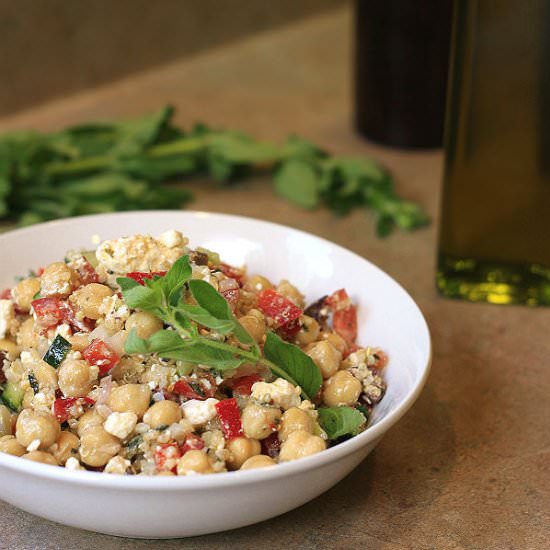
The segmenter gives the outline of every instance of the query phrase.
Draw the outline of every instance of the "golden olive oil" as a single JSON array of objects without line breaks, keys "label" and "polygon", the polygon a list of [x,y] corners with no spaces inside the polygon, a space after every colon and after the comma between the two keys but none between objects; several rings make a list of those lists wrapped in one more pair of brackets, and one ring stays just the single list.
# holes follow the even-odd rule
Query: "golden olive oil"
[{"label": "golden olive oil", "polygon": [[437,283],[440,292],[446,296],[501,304],[514,303],[550,305],[550,0],[532,0],[520,2],[512,0],[456,1],[445,136],[445,170],[441,217]]}]

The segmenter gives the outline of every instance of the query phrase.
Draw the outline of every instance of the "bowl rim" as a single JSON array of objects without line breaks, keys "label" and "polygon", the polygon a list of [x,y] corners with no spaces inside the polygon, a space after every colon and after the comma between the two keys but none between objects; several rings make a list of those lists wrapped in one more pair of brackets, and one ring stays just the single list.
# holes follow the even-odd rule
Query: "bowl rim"
[{"label": "bowl rim", "polygon": [[236,222],[256,223],[276,229],[293,232],[306,237],[315,239],[329,246],[351,255],[356,259],[366,263],[381,275],[389,279],[418,312],[422,332],[423,348],[426,347],[427,357],[425,365],[409,391],[398,405],[376,424],[346,441],[317,454],[271,467],[241,471],[226,472],[209,475],[183,476],[147,476],[105,475],[101,472],[84,471],[70,471],[62,467],[53,466],[22,459],[5,453],[0,453],[0,468],[5,468],[52,481],[102,488],[123,489],[127,491],[154,490],[170,491],[217,489],[238,484],[243,485],[285,477],[298,475],[305,470],[314,470],[345,457],[378,440],[406,413],[419,396],[428,378],[432,361],[432,344],[429,328],[421,309],[406,290],[395,279],[369,260],[340,245],[308,232],[278,223],[258,219],[253,217],[197,210],[149,210],[119,212],[78,216],[45,222],[28,227],[11,230],[0,234],[0,248],[4,241],[15,236],[32,233],[45,227],[91,222],[108,218],[144,216],[156,217],[166,214],[177,214],[186,217],[214,217]]}]

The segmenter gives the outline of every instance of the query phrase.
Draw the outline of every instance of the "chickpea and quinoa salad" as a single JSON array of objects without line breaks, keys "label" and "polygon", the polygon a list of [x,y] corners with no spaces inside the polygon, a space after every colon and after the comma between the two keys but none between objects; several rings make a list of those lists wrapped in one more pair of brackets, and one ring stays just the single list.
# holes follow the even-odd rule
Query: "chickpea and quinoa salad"
[{"label": "chickpea and quinoa salad", "polygon": [[0,452],[73,470],[85,469],[115,474],[156,475],[192,475],[265,467],[315,454],[365,430],[372,407],[382,399],[386,387],[381,375],[388,358],[379,348],[357,346],[357,310],[343,288],[306,306],[302,293],[286,279],[275,284],[263,275],[248,275],[245,269],[226,265],[214,251],[189,248],[186,237],[172,229],[155,238],[140,234],[101,243],[95,252],[69,252],[64,261],[54,262],[0,294]]}]

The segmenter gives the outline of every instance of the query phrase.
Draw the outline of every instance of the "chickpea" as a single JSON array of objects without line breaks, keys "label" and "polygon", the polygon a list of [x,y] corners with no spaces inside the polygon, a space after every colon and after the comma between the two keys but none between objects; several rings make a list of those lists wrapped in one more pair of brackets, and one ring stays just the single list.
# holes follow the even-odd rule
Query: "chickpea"
[{"label": "chickpea", "polygon": [[147,339],[148,338],[163,328],[163,322],[159,319],[150,313],[144,312],[133,312],[126,321],[125,327],[128,332],[135,328],[138,336],[141,338]]},{"label": "chickpea", "polygon": [[305,411],[296,407],[288,409],[283,415],[279,429],[279,438],[282,443],[287,440],[290,434],[296,431],[303,431],[308,433],[312,433],[314,427],[312,417]]},{"label": "chickpea", "polygon": [[252,403],[249,403],[242,412],[242,423],[244,434],[249,438],[261,440],[266,438],[273,432],[275,427],[281,416],[281,411],[279,408],[267,407]]},{"label": "chickpea", "polygon": [[287,280],[282,279],[276,289],[277,292],[290,300],[300,308],[304,308],[305,304],[304,296],[300,293],[298,289]]},{"label": "chickpea", "polygon": [[58,296],[65,297],[69,295],[78,282],[78,274],[63,262],[55,262],[46,267],[40,278],[41,287],[40,291],[43,296]]},{"label": "chickpea", "polygon": [[266,326],[264,318],[259,318],[259,316],[249,313],[240,318],[239,321],[243,327],[250,335],[256,343],[260,343],[262,341],[266,331]]},{"label": "chickpea", "polygon": [[169,470],[164,470],[156,473],[157,476],[175,476],[176,474]]},{"label": "chickpea", "polygon": [[75,359],[67,359],[62,364],[58,371],[58,379],[59,387],[65,397],[79,397],[86,396],[92,389],[97,379],[97,372],[91,368],[87,361]]},{"label": "chickpea", "polygon": [[68,338],[72,350],[82,352],[90,343],[90,338],[89,333],[76,333]]},{"label": "chickpea", "polygon": [[33,401],[35,396],[34,391],[30,388],[28,388],[23,395],[22,406],[23,409],[32,408]]},{"label": "chickpea", "polygon": [[362,386],[360,381],[347,371],[339,371],[324,382],[323,391],[323,400],[326,405],[330,407],[343,405],[350,406],[354,405],[357,401],[362,390]]},{"label": "chickpea", "polygon": [[305,353],[310,356],[321,371],[322,376],[326,379],[329,378],[336,373],[339,367],[342,357],[341,353],[331,344],[325,340],[317,343]]},{"label": "chickpea", "polygon": [[149,407],[151,395],[151,390],[147,385],[137,384],[127,384],[114,388],[111,392],[108,400],[108,404],[114,412],[134,412],[140,419]]},{"label": "chickpea", "polygon": [[325,441],[321,438],[304,431],[295,431],[288,435],[286,441],[282,443],[279,458],[280,462],[290,461],[315,454],[325,449],[326,445]]},{"label": "chickpea", "polygon": [[41,285],[39,278],[28,278],[20,281],[12,290],[12,296],[19,310],[26,312],[30,311],[31,304],[36,294],[40,291]]},{"label": "chickpea", "polygon": [[105,419],[98,413],[94,410],[89,410],[79,417],[77,429],[78,436],[82,437],[85,432],[89,429],[98,426],[102,426]]},{"label": "chickpea", "polygon": [[348,345],[344,338],[335,332],[324,332],[322,335],[323,338],[329,342],[343,355],[345,354],[348,348]]},{"label": "chickpea", "polygon": [[103,301],[106,297],[112,296],[113,292],[108,286],[97,283],[91,283],[80,288],[73,293],[70,298],[70,301],[76,305],[79,310],[83,313],[85,317],[96,320],[101,317],[100,308]]},{"label": "chickpea", "polygon": [[12,434],[12,416],[10,411],[5,405],[0,405],[0,437]]},{"label": "chickpea", "polygon": [[300,319],[301,325],[300,330],[296,336],[297,343],[303,346],[311,343],[316,341],[318,337],[320,332],[320,328],[319,324],[315,319],[311,317],[306,315],[302,315]]},{"label": "chickpea", "polygon": [[60,432],[60,426],[56,419],[50,414],[43,412],[34,411],[29,409],[24,409],[20,413],[16,423],[16,436],[17,440],[22,446],[27,447],[35,440],[39,440],[40,444],[38,448],[42,450],[48,448],[55,443]]},{"label": "chickpea", "polygon": [[32,371],[41,389],[46,387],[56,389],[58,380],[58,374],[55,368],[43,361],[39,361],[34,364]]},{"label": "chickpea", "polygon": [[143,416],[143,422],[147,424],[152,428],[157,428],[161,426],[169,426],[180,421],[182,417],[182,412],[180,407],[176,402],[168,400],[164,400],[157,402],[148,409]]},{"label": "chickpea", "polygon": [[79,454],[80,452],[81,461],[89,466],[96,467],[105,466],[109,460],[119,452],[121,448],[121,444],[118,438],[110,434],[101,426],[91,426],[81,435]]},{"label": "chickpea", "polygon": [[277,463],[270,457],[266,455],[257,455],[251,457],[244,462],[240,469],[241,470],[255,469],[264,467],[273,466]]},{"label": "chickpea", "polygon": [[50,453],[42,451],[33,451],[22,455],[22,458],[33,461],[37,462],[51,465],[58,466],[56,459]]},{"label": "chickpea", "polygon": [[227,442],[226,447],[230,452],[229,458],[225,459],[229,470],[238,470],[249,458],[260,454],[261,450],[261,445],[259,441],[254,439],[250,439],[245,437],[238,437]]},{"label": "chickpea", "polygon": [[78,437],[70,431],[62,431],[59,436],[55,444],[49,449],[59,464],[64,465],[68,458],[74,455],[78,449],[80,442]]},{"label": "chickpea", "polygon": [[18,442],[14,436],[10,435],[5,435],[7,436],[0,437],[0,452],[2,452],[16,456],[21,456],[26,453],[26,449]]},{"label": "chickpea", "polygon": [[272,283],[266,278],[260,275],[253,275],[248,278],[244,287],[246,290],[259,293],[263,290],[268,290],[273,288]]},{"label": "chickpea", "polygon": [[206,453],[200,450],[191,450],[183,454],[185,455],[178,460],[177,469],[177,474],[180,475],[213,473],[212,465],[208,456]]},{"label": "chickpea", "polygon": [[[0,339],[0,351],[3,351],[7,353],[9,359],[15,359],[19,355],[19,351],[18,347],[15,343],[10,340],[3,338],[5,339]],[[1,364],[0,367],[1,369]]]},{"label": "chickpea", "polygon": [[17,342],[18,346],[24,349],[30,349],[36,347],[38,342],[38,335],[35,329],[35,322],[33,317],[29,317],[28,319],[23,322],[19,328],[17,335]]}]

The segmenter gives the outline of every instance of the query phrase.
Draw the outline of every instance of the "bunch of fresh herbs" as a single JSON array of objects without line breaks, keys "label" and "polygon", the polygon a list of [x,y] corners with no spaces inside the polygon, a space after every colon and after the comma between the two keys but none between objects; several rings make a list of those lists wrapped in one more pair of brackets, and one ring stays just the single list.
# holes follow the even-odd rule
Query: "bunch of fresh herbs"
[{"label": "bunch of fresh herbs", "polygon": [[14,219],[25,225],[60,217],[125,210],[175,208],[193,199],[189,191],[163,184],[180,178],[206,174],[218,181],[227,182],[241,178],[251,173],[267,171],[272,173],[275,189],[279,195],[303,208],[312,209],[323,206],[339,214],[345,214],[355,207],[369,208],[376,213],[378,235],[387,235],[395,227],[411,230],[426,224],[428,219],[419,206],[396,196],[390,174],[370,159],[332,156],[306,140],[291,136],[282,144],[258,141],[240,132],[215,129],[199,124],[187,133],[172,124],[173,110],[168,107],[153,115],[121,122],[88,124],[72,127],[56,133],[14,132],[0,136],[0,218]]},{"label": "bunch of fresh herbs", "polygon": [[[169,326],[146,339],[139,338],[134,328],[126,341],[125,350],[127,354],[143,354],[156,353],[161,357],[212,369],[222,374],[233,371],[245,363],[269,368],[275,376],[283,378],[301,388],[303,398],[313,400],[321,388],[322,378],[321,372],[312,359],[297,346],[284,341],[271,331],[267,333],[263,354],[256,343],[234,316],[226,300],[207,282],[191,278],[192,272],[188,255],[178,259],[166,275],[144,280],[143,286],[131,278],[117,278],[124,299],[129,307],[152,313]],[[357,433],[367,420],[362,413],[349,407],[319,408],[321,424],[331,439]],[[205,334],[200,331],[200,326],[211,330]]]}]

